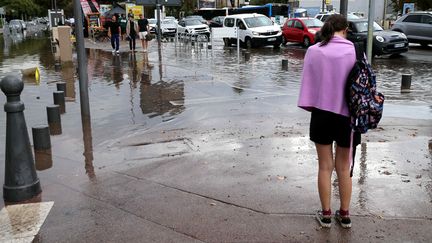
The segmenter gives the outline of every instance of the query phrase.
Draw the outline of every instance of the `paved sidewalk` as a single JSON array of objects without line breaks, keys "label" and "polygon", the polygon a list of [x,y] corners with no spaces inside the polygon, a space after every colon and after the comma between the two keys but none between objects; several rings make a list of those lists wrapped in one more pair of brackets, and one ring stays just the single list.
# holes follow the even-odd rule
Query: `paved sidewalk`
[{"label": "paved sidewalk", "polygon": [[[432,242],[432,152],[428,148],[432,132],[431,120],[425,119],[413,119],[385,116],[379,128],[363,137],[363,144],[359,146],[353,182],[352,213],[353,229],[347,230],[334,223],[331,229],[321,229],[314,218],[314,211],[320,207],[316,185],[316,152],[308,137],[309,114],[295,107],[296,96],[283,93],[298,93],[295,85],[279,92],[268,91],[266,80],[258,80],[259,89],[252,85],[246,87],[232,76],[209,72],[221,66],[212,66],[194,56],[196,52],[175,53],[185,63],[177,63],[174,57],[164,57],[164,63],[158,63],[156,43],[152,41],[148,52],[153,80],[151,85],[136,84],[140,93],[134,93],[133,83],[121,83],[128,88],[112,85],[109,93],[92,78],[90,91],[92,106],[92,133],[82,134],[79,102],[67,102],[67,114],[62,115],[63,135],[51,137],[54,165],[51,169],[37,172],[43,188],[42,201],[54,201],[54,205],[34,242]],[[143,110],[149,109],[144,102],[139,105],[133,103],[136,96],[157,106],[162,114],[151,120],[139,121],[133,107]],[[34,104],[25,101],[29,127],[39,119]],[[98,52],[94,61],[99,69],[92,70],[92,74],[111,68],[101,61],[106,56]],[[86,40],[87,48],[110,51],[109,43],[96,44]],[[336,180],[333,187],[332,211],[338,209]],[[122,42],[122,61],[128,58],[126,42]],[[124,125],[126,115],[137,120]],[[166,49],[172,48],[173,43],[165,43]],[[147,96],[148,90],[159,95]],[[124,70],[123,77],[132,73]],[[159,97],[159,103],[151,103]],[[183,95],[179,98],[179,89]]]}]

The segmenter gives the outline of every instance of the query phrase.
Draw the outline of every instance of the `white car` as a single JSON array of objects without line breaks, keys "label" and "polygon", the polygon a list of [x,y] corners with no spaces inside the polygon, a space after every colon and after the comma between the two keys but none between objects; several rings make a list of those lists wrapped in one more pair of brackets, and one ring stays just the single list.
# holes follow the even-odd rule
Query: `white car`
[{"label": "white car", "polygon": [[148,19],[149,25],[149,30],[150,28],[149,32],[153,34],[157,33],[156,32],[157,20],[155,19]]},{"label": "white car", "polygon": [[177,29],[178,33],[184,33],[199,34],[206,35],[208,38],[210,35],[210,29],[208,25],[204,24],[199,20],[194,18],[189,18],[191,19],[184,19],[180,21],[179,21]]},{"label": "white car", "polygon": [[[278,48],[282,42],[282,32],[280,26],[272,22],[269,18],[264,15],[260,14],[237,14],[233,15],[229,15],[225,17],[223,27],[227,32],[231,33],[238,28],[238,36],[240,45],[244,46],[248,48],[272,45],[274,48]],[[233,38],[235,37],[231,35],[223,38],[225,46],[229,46],[232,44],[237,43],[237,38]]]},{"label": "white car", "polygon": [[161,28],[162,36],[175,36],[177,29],[177,25],[175,21],[171,19],[165,19],[161,21]]}]

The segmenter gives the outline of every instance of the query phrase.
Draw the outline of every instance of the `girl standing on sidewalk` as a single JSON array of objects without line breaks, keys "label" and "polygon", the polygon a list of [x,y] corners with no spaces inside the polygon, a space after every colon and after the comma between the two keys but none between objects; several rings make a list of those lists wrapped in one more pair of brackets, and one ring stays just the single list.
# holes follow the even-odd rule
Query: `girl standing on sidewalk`
[{"label": "girl standing on sidewalk", "polygon": [[[318,175],[318,190],[322,208],[315,214],[321,227],[331,227],[331,179],[332,173],[335,167],[338,179],[340,200],[340,209],[335,212],[335,219],[345,228],[351,228],[351,222],[349,212],[352,190],[352,180],[350,176],[350,166],[351,130],[348,106],[345,97],[345,87],[348,76],[356,61],[356,55],[353,43],[346,39],[348,28],[348,22],[344,16],[336,14],[328,18],[321,30],[321,42],[309,48],[305,55],[300,94],[298,103],[299,107],[311,112],[310,131],[310,138],[315,144],[318,157],[319,168]],[[336,144],[335,157],[333,157],[333,144],[334,140]],[[360,137],[356,136],[354,144],[359,142]]]}]

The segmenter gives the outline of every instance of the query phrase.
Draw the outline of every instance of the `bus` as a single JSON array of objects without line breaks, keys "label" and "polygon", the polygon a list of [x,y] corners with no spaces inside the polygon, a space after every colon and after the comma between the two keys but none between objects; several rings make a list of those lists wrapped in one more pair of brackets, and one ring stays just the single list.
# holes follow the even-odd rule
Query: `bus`
[{"label": "bus", "polygon": [[200,9],[194,12],[194,15],[201,15],[204,19],[209,20],[217,16],[223,16],[236,14],[249,13],[255,13],[262,14],[268,17],[273,19],[278,16],[286,17],[290,16],[290,11],[292,11],[292,8],[290,8],[290,4],[269,3],[264,5],[258,6],[244,6],[240,8],[234,8],[228,9],[230,8],[215,9],[217,8],[211,9]]}]

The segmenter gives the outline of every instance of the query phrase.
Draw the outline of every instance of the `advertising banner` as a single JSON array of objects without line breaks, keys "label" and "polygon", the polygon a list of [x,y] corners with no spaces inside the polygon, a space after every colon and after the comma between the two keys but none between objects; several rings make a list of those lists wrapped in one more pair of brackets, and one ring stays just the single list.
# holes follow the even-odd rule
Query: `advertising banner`
[{"label": "advertising banner", "polygon": [[132,14],[134,17],[134,19],[139,19],[139,15],[142,14],[143,14],[143,6],[132,4],[126,4],[126,12],[128,16]]}]

